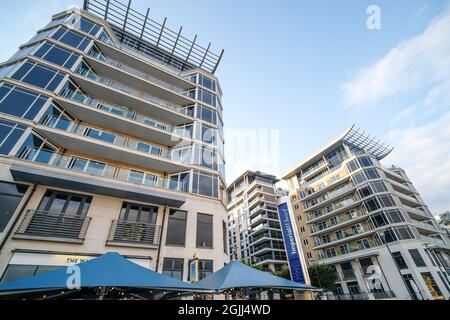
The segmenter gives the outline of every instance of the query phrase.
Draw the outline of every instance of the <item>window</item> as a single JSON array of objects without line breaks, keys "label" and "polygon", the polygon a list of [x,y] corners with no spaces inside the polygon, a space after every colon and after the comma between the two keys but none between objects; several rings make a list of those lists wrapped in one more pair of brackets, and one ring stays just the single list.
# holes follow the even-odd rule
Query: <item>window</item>
[{"label": "window", "polygon": [[27,186],[4,182],[0,182],[0,201],[1,205],[0,210],[0,232],[3,232],[8,224],[28,188]]},{"label": "window", "polygon": [[122,221],[131,222],[135,222],[149,224],[156,224],[157,215],[158,209],[157,207],[149,206],[124,202],[121,211],[119,219]]},{"label": "window", "polygon": [[360,259],[359,262],[362,268],[364,275],[369,275],[373,273],[372,267],[370,270],[369,268],[373,266],[373,263],[371,258],[363,258],[365,259]]},{"label": "window", "polygon": [[370,221],[374,224],[375,227],[381,227],[385,225],[389,224],[389,222],[386,217],[384,213],[382,212],[380,213],[378,213],[370,217]]},{"label": "window", "polygon": [[186,238],[186,232],[187,212],[183,211],[175,210],[171,210],[169,214],[168,226],[167,227],[166,245],[184,246]]},{"label": "window", "polygon": [[399,252],[393,252],[392,255],[393,256],[396,263],[399,269],[404,270],[402,269],[407,269],[408,267],[401,253]]},{"label": "window", "polygon": [[181,258],[164,258],[163,266],[163,270],[162,272],[163,274],[182,281],[183,279],[183,272],[184,260]]},{"label": "window", "polygon": [[378,198],[372,197],[374,198],[369,199],[365,201],[364,202],[364,206],[365,204],[366,208],[369,212],[374,211],[380,209],[380,205],[377,199]]},{"label": "window", "polygon": [[373,163],[371,159],[367,157],[362,157],[358,159],[358,161],[361,166],[362,167],[366,167],[373,166]]},{"label": "window", "polygon": [[33,55],[42,59],[69,69],[73,66],[78,59],[80,55],[75,54],[71,51],[69,51],[51,43],[45,42]]},{"label": "window", "polygon": [[212,248],[213,246],[213,216],[211,215],[199,213],[197,215],[197,231],[196,246],[199,248]]},{"label": "window", "polygon": [[45,213],[56,214],[62,214],[70,216],[78,216],[82,217],[86,216],[91,204],[92,197],[88,196],[68,193],[56,191],[48,190],[45,194],[37,210]]},{"label": "window", "polygon": [[52,38],[56,40],[58,40],[66,44],[82,51],[84,51],[91,41],[86,37],[81,35],[78,33],[71,30],[69,30],[65,27],[61,27],[53,34]]},{"label": "window", "polygon": [[190,173],[179,173],[181,174],[171,175],[169,178],[169,188],[175,190],[184,192],[188,192],[189,191],[190,177]]},{"label": "window", "polygon": [[24,132],[26,128],[25,126],[21,125],[11,122],[3,120],[0,120],[0,154],[8,155],[9,153],[16,144]]},{"label": "window", "polygon": [[397,232],[396,233],[399,240],[405,240],[414,239],[415,237],[413,233],[409,227],[397,227],[393,229]]},{"label": "window", "polygon": [[385,211],[385,213],[391,223],[398,223],[405,222],[405,219],[401,211],[397,209],[395,210],[389,210]]},{"label": "window", "polygon": [[203,106],[199,104],[197,104],[196,111],[196,118],[203,120],[215,125],[217,124],[217,112],[213,110]]},{"label": "window", "polygon": [[417,267],[426,267],[426,263],[425,262],[420,254],[419,250],[417,249],[410,249],[408,250],[413,260]]},{"label": "window", "polygon": [[110,143],[114,143],[116,139],[116,135],[115,134],[96,129],[92,128],[87,128],[85,132],[84,131],[84,136],[103,141]]},{"label": "window", "polygon": [[372,193],[372,188],[371,190],[370,186],[366,186],[358,190],[360,197],[363,198],[370,196]]},{"label": "window", "polygon": [[352,180],[353,178],[354,185],[358,185],[364,182],[365,180],[366,182],[366,178],[363,172],[360,172],[358,173],[354,175],[353,174]]},{"label": "window", "polygon": [[373,168],[372,169],[368,169],[364,171],[368,179],[371,180],[380,178],[380,176],[377,170]]},{"label": "window", "polygon": [[204,87],[211,90],[212,91],[216,91],[216,83],[215,81],[200,74],[198,84],[199,84]]},{"label": "window", "polygon": [[12,86],[8,84],[4,84],[0,88],[0,112],[30,120],[33,120],[41,109],[48,99],[48,97],[40,95],[31,91],[17,87]]},{"label": "window", "polygon": [[46,67],[31,61],[26,61],[12,77],[14,79],[51,91],[55,91],[55,90],[64,78],[64,74],[51,68]]},{"label": "window", "polygon": [[217,143],[217,130],[208,126],[201,124],[197,125],[196,139],[204,142],[207,143],[216,145]]},{"label": "window", "polygon": [[434,299],[441,299],[443,298],[442,294],[433,277],[431,273],[429,272],[423,272],[425,273],[421,273],[423,279],[427,287],[433,298]]},{"label": "window", "polygon": [[199,267],[199,280],[201,280],[206,277],[213,273],[213,261],[211,260],[200,260],[198,261]]},{"label": "window", "polygon": [[376,193],[381,193],[386,192],[388,191],[386,185],[381,181],[375,181],[377,182],[373,182],[369,185],[371,185],[373,190],[375,190]]},{"label": "window", "polygon": [[97,35],[98,31],[100,30],[100,26],[84,18],[85,17],[74,16],[71,21],[68,22],[74,27],[86,33],[88,33],[94,36]]},{"label": "window", "polygon": [[218,198],[218,176],[201,172],[199,171],[194,171],[193,178],[193,188],[192,192],[198,194]]},{"label": "window", "polygon": [[393,199],[390,195],[381,195],[377,197],[382,207],[391,207],[395,206],[395,203]]},{"label": "window", "polygon": [[228,231],[227,233],[228,228],[227,227],[227,223],[224,221],[222,221],[223,243],[224,254],[228,254],[228,242],[227,237]]},{"label": "window", "polygon": [[351,295],[352,294],[359,294],[361,292],[360,289],[360,288],[357,281],[353,281],[355,282],[348,282],[347,285],[348,289]]},{"label": "window", "polygon": [[2,278],[0,283],[5,283],[21,279],[39,274],[47,271],[51,271],[60,268],[59,266],[48,266],[26,265],[8,265]]}]

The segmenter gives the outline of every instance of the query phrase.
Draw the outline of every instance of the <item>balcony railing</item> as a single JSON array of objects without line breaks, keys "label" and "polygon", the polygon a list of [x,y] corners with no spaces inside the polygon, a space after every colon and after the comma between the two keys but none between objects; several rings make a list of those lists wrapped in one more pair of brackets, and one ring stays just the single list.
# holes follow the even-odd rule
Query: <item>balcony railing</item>
[{"label": "balcony railing", "polygon": [[313,234],[321,232],[326,232],[330,229],[338,228],[342,226],[343,225],[348,224],[360,218],[364,217],[368,214],[364,212],[359,212],[354,215],[355,216],[349,217],[346,218],[348,219],[343,219],[337,218],[335,224],[329,223],[326,224],[321,227],[317,227],[316,225],[312,225],[311,232]]},{"label": "balcony railing", "polygon": [[329,200],[334,198],[347,192],[351,190],[356,190],[353,185],[349,184],[348,185],[327,193],[322,196],[318,198],[316,202],[305,209],[309,210],[313,210],[313,209],[321,206]]},{"label": "balcony railing", "polygon": [[314,213],[309,213],[308,216],[307,221],[310,222],[316,219],[322,218],[326,216],[330,216],[341,210],[347,209],[348,208],[354,205],[360,201],[356,195],[354,198],[350,198],[347,200],[352,200],[347,202],[342,204],[343,203],[334,204],[327,208],[320,210],[320,214]]},{"label": "balcony railing", "polygon": [[69,133],[73,133],[80,136],[93,139],[135,151],[146,153],[150,155],[172,160],[168,149],[153,145],[148,143],[105,131],[90,127],[61,118],[52,116],[45,118],[42,124],[48,127],[64,131]]},{"label": "balcony railing", "polygon": [[175,104],[162,99],[156,97],[147,93],[133,88],[126,85],[105,77],[97,75],[97,74],[90,70],[82,67],[79,67],[76,72],[79,75],[94,81],[116,89],[130,95],[148,102],[155,105],[170,109],[179,113],[185,115],[185,112],[180,105]]},{"label": "balcony railing", "polygon": [[318,254],[318,259],[321,260],[329,259],[341,256],[348,254],[365,250],[372,248],[378,247],[381,245],[376,241],[372,240],[368,240],[365,244],[357,245],[351,245],[347,246],[347,252],[345,253],[338,253],[337,251],[333,252],[336,254],[327,254],[323,251],[319,251]]},{"label": "balcony railing", "polygon": [[90,220],[90,217],[43,211],[33,210],[29,210],[24,217],[15,235],[23,235],[28,236],[49,238],[68,239],[78,240],[80,243],[84,240]]},{"label": "balcony railing", "polygon": [[147,126],[152,127],[163,130],[168,132],[173,133],[174,129],[171,125],[162,122],[153,118],[139,114],[124,107],[118,106],[102,101],[81,93],[68,89],[66,89],[61,92],[61,96],[65,97],[72,100],[76,101],[93,108],[108,112],[117,116],[136,121]]},{"label": "balcony railing", "polygon": [[157,246],[159,241],[159,235],[162,227],[154,224],[116,220],[112,222],[111,230],[108,239],[108,244],[119,243],[124,243],[144,245]]},{"label": "balcony railing", "polygon": [[151,75],[124,64],[114,59],[113,59],[91,49],[88,54],[90,56],[97,60],[105,63],[111,66],[115,67],[124,71],[132,74],[144,80],[148,80],[157,84],[167,89],[175,92],[179,94],[186,95],[186,90],[183,89],[170,84],[166,82],[152,76]]},{"label": "balcony railing", "polygon": [[17,158],[25,160],[73,172],[80,173],[92,176],[107,178],[113,180],[151,187],[159,188],[181,192],[189,192],[189,184],[144,172],[120,167],[85,158],[61,154],[51,150],[28,147]]},{"label": "balcony railing", "polygon": [[138,55],[140,60],[143,57],[149,60],[150,63],[155,64],[160,68],[161,68],[177,76],[181,76],[181,72],[178,69],[167,64],[162,64],[164,63],[160,60],[156,59],[150,55],[145,53],[144,51],[141,51],[134,47],[128,45],[124,43],[123,44],[119,44],[115,42],[114,42],[108,37],[100,37],[99,40],[104,43],[108,45],[112,46],[122,51],[125,51],[134,56]]},{"label": "balcony railing", "polygon": [[360,229],[351,230],[353,231],[351,232],[343,232],[342,236],[338,238],[338,237],[331,239],[329,242],[325,242],[316,238],[314,242],[315,242],[314,247],[319,247],[325,245],[332,245],[337,242],[353,237],[359,235],[365,234],[365,233],[373,231],[374,228],[370,227],[371,226],[367,226]]}]

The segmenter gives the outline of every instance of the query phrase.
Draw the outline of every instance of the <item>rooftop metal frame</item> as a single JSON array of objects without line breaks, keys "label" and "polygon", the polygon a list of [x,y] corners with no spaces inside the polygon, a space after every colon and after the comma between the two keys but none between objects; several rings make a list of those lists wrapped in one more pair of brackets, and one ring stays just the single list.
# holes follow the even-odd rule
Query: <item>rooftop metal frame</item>
[{"label": "rooftop metal frame", "polygon": [[346,133],[342,138],[342,142],[343,141],[350,145],[361,149],[368,153],[372,154],[379,160],[385,158],[394,148],[382,142],[359,128],[357,128],[353,125]]},{"label": "rooftop metal frame", "polygon": [[167,18],[165,18],[162,24],[150,19],[150,8],[145,15],[131,8],[132,1],[128,0],[126,5],[117,0],[84,0],[84,4],[83,9],[105,20],[115,27],[136,37],[140,40],[149,43],[153,46],[175,57],[182,62],[204,70],[213,74],[215,73],[222,58],[224,53],[223,48],[219,54],[211,52],[211,43],[205,48],[196,43],[197,39],[197,34],[192,41],[182,35],[182,27],[176,32],[166,27]]}]

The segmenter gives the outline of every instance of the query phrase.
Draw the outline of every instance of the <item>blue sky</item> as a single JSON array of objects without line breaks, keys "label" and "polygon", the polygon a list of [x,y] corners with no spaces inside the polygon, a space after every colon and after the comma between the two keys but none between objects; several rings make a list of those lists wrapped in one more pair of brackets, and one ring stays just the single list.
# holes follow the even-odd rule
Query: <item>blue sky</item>
[{"label": "blue sky", "polygon": [[[249,163],[233,161],[236,157],[233,139],[237,129],[245,128],[278,130],[279,142],[268,155],[273,163],[255,162],[251,168],[269,171],[280,176],[354,123],[395,147],[394,152],[383,162],[387,165],[394,163],[405,169],[435,214],[450,209],[450,41],[450,23],[449,2],[442,0],[398,0],[394,1],[360,0],[271,1],[249,0],[245,1],[181,0],[133,0],[133,8],[143,11],[150,6],[152,18],[161,22],[167,15],[169,27],[176,30],[182,25],[185,36],[192,38],[197,33],[199,43],[206,46],[210,40],[215,51],[225,48],[226,52],[217,73],[224,91],[225,125],[232,138],[227,141],[228,181],[247,168]],[[18,46],[32,37],[36,29],[45,25],[52,14],[73,5],[82,6],[82,0],[19,0],[0,3],[1,10],[11,13],[2,20],[0,60],[5,60],[14,53]],[[368,30],[366,26],[366,8],[373,3],[381,8],[381,30]]]}]

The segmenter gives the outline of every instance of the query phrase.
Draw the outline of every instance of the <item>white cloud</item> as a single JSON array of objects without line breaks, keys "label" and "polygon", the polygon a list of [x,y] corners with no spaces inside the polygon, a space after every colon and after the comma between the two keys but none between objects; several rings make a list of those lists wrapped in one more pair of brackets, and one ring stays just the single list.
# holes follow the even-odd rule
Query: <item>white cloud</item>
[{"label": "white cloud", "polygon": [[446,11],[434,20],[422,34],[401,43],[387,53],[385,57],[370,67],[359,71],[355,78],[344,84],[342,88],[346,102],[353,108],[362,108],[373,107],[376,103],[383,99],[399,93],[428,86],[434,87],[448,78],[450,70],[450,30],[450,9]]},{"label": "white cloud", "polygon": [[450,111],[436,120],[422,126],[416,127],[410,127],[391,130],[388,135],[388,140],[397,146],[393,153],[389,156],[388,160],[399,165],[403,168],[431,208],[434,214],[438,214],[450,209]]},{"label": "white cloud", "polygon": [[[399,44],[373,65],[358,72],[355,77],[342,86],[344,98],[352,109],[368,111],[377,105],[377,109],[389,106],[393,116],[390,123],[381,123],[377,124],[388,128],[388,142],[396,147],[387,160],[404,168],[434,214],[438,214],[450,208],[450,40],[450,7],[428,25],[424,32]],[[397,127],[389,130],[389,126]]]}]

